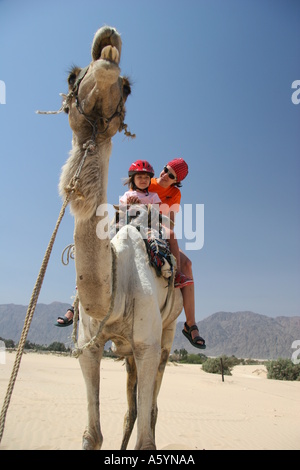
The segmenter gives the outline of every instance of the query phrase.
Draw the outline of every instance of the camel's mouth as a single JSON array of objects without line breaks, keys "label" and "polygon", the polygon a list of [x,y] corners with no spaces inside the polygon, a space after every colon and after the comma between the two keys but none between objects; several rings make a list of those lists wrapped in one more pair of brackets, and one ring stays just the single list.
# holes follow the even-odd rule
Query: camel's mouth
[{"label": "camel's mouth", "polygon": [[122,43],[121,38],[118,32],[113,28],[105,26],[97,31],[94,37],[92,48],[92,57],[93,61],[101,60],[105,60],[113,62],[119,64],[120,60]]}]

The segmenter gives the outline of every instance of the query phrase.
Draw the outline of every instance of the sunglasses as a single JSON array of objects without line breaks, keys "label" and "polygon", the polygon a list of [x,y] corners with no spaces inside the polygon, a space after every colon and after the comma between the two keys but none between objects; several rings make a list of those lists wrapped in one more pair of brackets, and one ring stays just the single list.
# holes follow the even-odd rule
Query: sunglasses
[{"label": "sunglasses", "polygon": [[175,176],[171,173],[167,167],[166,165],[163,169],[164,173],[168,174],[168,176],[171,180],[175,180],[176,178],[176,176]]}]

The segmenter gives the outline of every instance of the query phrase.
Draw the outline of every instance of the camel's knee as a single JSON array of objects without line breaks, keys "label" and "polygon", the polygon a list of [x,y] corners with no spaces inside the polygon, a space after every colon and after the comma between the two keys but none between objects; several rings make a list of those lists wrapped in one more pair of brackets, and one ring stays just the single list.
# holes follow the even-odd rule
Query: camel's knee
[{"label": "camel's knee", "polygon": [[168,361],[169,357],[169,349],[162,349],[161,353],[161,357],[159,367],[159,372],[163,372]]}]

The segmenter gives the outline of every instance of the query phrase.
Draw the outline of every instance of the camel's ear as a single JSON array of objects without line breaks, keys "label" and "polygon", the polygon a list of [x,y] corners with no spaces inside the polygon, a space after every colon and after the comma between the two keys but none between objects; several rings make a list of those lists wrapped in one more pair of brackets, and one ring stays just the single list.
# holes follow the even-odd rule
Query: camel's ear
[{"label": "camel's ear", "polygon": [[131,84],[128,77],[124,76],[123,78],[122,76],[123,84],[123,97],[126,101],[127,97],[131,94]]},{"label": "camel's ear", "polygon": [[71,70],[69,71],[68,80],[67,78],[69,89],[71,89],[73,88],[77,78],[79,74],[82,69],[76,66],[73,66]]}]

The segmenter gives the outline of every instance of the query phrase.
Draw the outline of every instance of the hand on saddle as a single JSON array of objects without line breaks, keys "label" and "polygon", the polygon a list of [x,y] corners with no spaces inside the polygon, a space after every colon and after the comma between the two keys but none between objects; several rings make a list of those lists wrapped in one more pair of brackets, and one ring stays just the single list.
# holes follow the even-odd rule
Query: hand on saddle
[{"label": "hand on saddle", "polygon": [[136,196],[130,196],[128,197],[127,198],[127,204],[129,205],[133,204],[137,204],[141,203],[140,199]]}]

